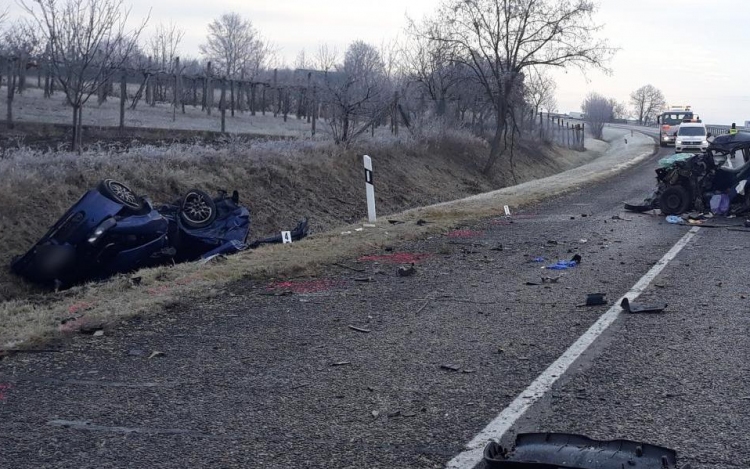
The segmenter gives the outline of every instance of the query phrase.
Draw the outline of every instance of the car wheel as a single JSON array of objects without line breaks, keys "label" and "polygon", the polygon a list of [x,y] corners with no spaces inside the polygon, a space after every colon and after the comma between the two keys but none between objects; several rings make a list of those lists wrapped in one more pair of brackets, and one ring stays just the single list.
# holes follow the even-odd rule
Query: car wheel
[{"label": "car wheel", "polygon": [[99,185],[98,189],[101,194],[110,199],[125,206],[130,209],[137,211],[143,209],[143,202],[129,187],[122,183],[111,179],[104,179]]},{"label": "car wheel", "polygon": [[192,189],[183,198],[180,210],[180,216],[183,223],[189,227],[194,228],[202,228],[211,224],[216,219],[216,206],[212,198],[206,193],[200,190]]},{"label": "car wheel", "polygon": [[664,190],[659,199],[659,207],[664,215],[679,215],[689,210],[691,204],[690,197],[688,190],[682,186],[676,185],[678,186],[671,186]]}]

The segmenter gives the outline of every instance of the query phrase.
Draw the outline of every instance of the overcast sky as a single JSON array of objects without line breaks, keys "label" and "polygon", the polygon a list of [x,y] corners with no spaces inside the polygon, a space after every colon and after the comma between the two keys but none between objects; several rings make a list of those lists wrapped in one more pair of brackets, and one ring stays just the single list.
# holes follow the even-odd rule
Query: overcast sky
[{"label": "overcast sky", "polygon": [[[581,102],[588,92],[595,91],[626,102],[631,91],[648,82],[662,90],[670,105],[689,104],[708,123],[723,124],[750,120],[750,89],[746,84],[750,78],[750,35],[747,23],[750,17],[744,0],[599,0],[598,22],[604,26],[601,34],[620,49],[610,65],[613,72],[610,76],[593,70],[584,76],[577,70],[555,70],[554,75],[558,85],[558,108],[564,112],[579,110]],[[205,39],[207,22],[225,12],[235,11],[250,19],[264,36],[276,45],[283,60],[290,66],[301,49],[313,53],[321,43],[337,46],[340,52],[353,40],[360,39],[378,45],[404,34],[405,14],[419,18],[436,10],[440,0],[191,0],[130,0],[133,18],[145,17],[151,8],[150,28],[161,22],[176,21],[187,33],[180,52],[184,56],[198,56],[198,45]],[[19,14],[18,7],[12,6],[13,13]]]}]

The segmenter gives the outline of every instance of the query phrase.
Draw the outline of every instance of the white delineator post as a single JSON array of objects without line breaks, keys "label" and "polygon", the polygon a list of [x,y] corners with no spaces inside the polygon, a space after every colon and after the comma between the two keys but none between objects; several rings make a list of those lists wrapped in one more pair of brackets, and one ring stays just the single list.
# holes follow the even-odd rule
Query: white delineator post
[{"label": "white delineator post", "polygon": [[366,155],[363,156],[364,162],[367,200],[368,212],[368,219],[370,223],[374,223],[376,220],[375,199],[374,195],[373,174],[373,170],[371,158]]}]

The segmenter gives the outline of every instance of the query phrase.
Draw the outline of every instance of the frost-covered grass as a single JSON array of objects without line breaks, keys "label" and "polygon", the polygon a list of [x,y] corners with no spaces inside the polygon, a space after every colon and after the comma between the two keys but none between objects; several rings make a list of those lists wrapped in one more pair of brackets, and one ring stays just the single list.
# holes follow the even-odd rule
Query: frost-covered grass
[{"label": "frost-covered grass", "polygon": [[[172,105],[165,103],[158,103],[152,107],[141,100],[134,111],[129,108],[130,101],[126,104],[125,119],[125,126],[146,128],[217,131],[221,130],[221,112],[214,107],[211,117],[198,106],[185,105],[185,115],[178,108],[174,121]],[[274,117],[272,112],[266,112],[265,117],[258,111],[254,117],[249,111],[243,112],[235,111],[235,117],[227,109],[226,116],[226,131],[230,133],[241,133],[273,136],[306,137],[311,136],[311,126],[305,119],[297,120],[294,115],[289,115],[285,123],[282,115]],[[36,88],[28,88],[22,93],[15,96],[13,102],[13,112],[14,120],[20,123],[27,122],[70,124],[72,120],[72,110],[67,104],[63,93],[59,90],[50,98],[43,98],[43,90]],[[83,125],[117,127],[119,123],[119,98],[109,97],[102,105],[97,104],[96,96],[92,96],[82,111]],[[0,116],[4,121],[7,102],[7,86],[0,89]],[[325,122],[319,122],[318,128],[322,132],[326,131]]]}]

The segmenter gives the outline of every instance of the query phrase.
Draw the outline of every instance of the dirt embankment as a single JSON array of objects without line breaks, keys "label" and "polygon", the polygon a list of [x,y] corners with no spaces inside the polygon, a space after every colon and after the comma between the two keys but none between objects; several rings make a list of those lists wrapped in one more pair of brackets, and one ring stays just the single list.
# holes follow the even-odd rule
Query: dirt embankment
[{"label": "dirt embankment", "polygon": [[[446,131],[424,139],[380,140],[343,148],[327,142],[235,140],[213,146],[177,144],[165,147],[142,146],[123,152],[107,151],[106,147],[80,155],[64,152],[44,152],[20,149],[9,152],[0,161],[0,201],[0,265],[7,266],[12,257],[27,250],[82,193],[107,176],[124,181],[139,193],[149,195],[156,203],[172,201],[189,188],[196,187],[212,192],[220,189],[239,190],[242,199],[251,209],[253,220],[251,238],[293,226],[300,217],[309,216],[313,231],[322,231],[359,220],[366,216],[362,162],[362,154],[370,154],[374,163],[378,215],[385,215],[407,209],[456,199],[547,176],[582,164],[600,155],[601,149],[582,153],[521,145],[515,152],[515,177],[510,173],[508,159],[503,159],[489,176],[481,173],[487,149],[481,141],[465,134]],[[32,294],[32,289],[3,268],[0,272],[0,301]]]}]

